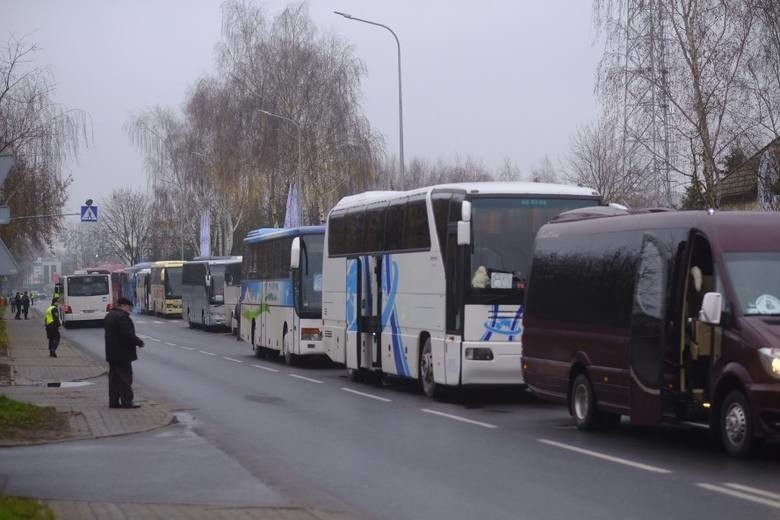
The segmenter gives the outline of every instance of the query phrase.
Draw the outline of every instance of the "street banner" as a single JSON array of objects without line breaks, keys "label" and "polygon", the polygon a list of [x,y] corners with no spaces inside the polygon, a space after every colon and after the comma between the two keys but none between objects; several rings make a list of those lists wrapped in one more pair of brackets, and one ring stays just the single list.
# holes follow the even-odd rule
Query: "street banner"
[{"label": "street banner", "polygon": [[296,183],[291,183],[287,198],[285,219],[284,224],[284,228],[296,227],[300,226],[299,217],[299,202],[298,187]]},{"label": "street banner", "polygon": [[211,239],[210,236],[210,214],[208,210],[206,210],[201,214],[200,237],[200,257],[211,257],[210,244]]}]

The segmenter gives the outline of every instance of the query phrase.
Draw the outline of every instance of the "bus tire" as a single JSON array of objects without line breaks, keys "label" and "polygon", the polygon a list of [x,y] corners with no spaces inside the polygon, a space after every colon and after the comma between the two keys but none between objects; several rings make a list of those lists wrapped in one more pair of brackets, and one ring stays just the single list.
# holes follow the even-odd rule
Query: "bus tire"
[{"label": "bus tire", "polygon": [[434,368],[432,356],[432,350],[430,338],[426,338],[420,357],[419,366],[419,373],[420,385],[423,392],[427,397],[436,398],[441,395],[441,386],[435,382],[434,375]]},{"label": "bus tire", "polygon": [[728,454],[737,457],[747,457],[757,445],[754,435],[752,416],[749,403],[743,392],[739,390],[732,390],[726,396],[719,407],[721,442],[723,447]]},{"label": "bus tire", "polygon": [[348,376],[351,382],[356,382],[361,383],[365,381],[365,375],[363,371],[359,369],[355,369],[349,368],[348,371]]},{"label": "bus tire", "polygon": [[572,416],[574,416],[576,427],[580,430],[592,430],[596,428],[599,422],[599,415],[596,408],[596,398],[591,384],[587,375],[580,373],[576,377],[571,387],[571,392],[570,399]]},{"label": "bus tire", "polygon": [[295,366],[297,362],[297,357],[290,350],[288,342],[289,335],[286,329],[284,330],[282,346],[284,361],[286,365],[291,366]]},{"label": "bus tire", "polygon": [[189,309],[188,309],[187,314],[187,318],[188,326],[191,330],[192,329],[194,328],[194,324],[191,319]]}]

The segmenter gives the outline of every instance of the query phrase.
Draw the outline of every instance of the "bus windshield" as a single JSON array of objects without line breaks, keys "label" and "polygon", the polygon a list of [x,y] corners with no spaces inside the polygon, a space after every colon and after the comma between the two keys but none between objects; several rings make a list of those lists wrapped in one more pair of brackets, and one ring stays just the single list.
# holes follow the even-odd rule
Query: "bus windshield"
[{"label": "bus windshield", "polygon": [[210,304],[219,304],[224,303],[224,297],[225,275],[226,265],[210,265],[211,284],[209,290]]},{"label": "bus windshield", "polygon": [[524,290],[533,254],[533,244],[536,234],[540,227],[562,212],[578,208],[599,205],[599,200],[595,198],[552,198],[541,196],[537,197],[481,197],[472,199],[472,222],[473,244],[471,258],[471,289],[483,292],[520,292]]},{"label": "bus windshield", "polygon": [[769,253],[724,253],[724,257],[728,273],[731,279],[738,302],[736,302],[742,314],[747,315],[780,315],[780,253],[767,252]]},{"label": "bus windshield", "polygon": [[320,313],[322,306],[322,262],[324,239],[324,235],[306,235],[301,237],[302,244],[301,253],[300,275],[301,279],[301,301],[300,310],[305,313]]},{"label": "bus windshield", "polygon": [[172,299],[181,298],[182,288],[182,267],[166,267],[165,288],[165,298]]},{"label": "bus windshield", "polygon": [[88,276],[69,278],[67,284],[67,291],[68,296],[88,296],[107,295],[109,291],[108,282],[108,278],[105,274],[100,276]]}]

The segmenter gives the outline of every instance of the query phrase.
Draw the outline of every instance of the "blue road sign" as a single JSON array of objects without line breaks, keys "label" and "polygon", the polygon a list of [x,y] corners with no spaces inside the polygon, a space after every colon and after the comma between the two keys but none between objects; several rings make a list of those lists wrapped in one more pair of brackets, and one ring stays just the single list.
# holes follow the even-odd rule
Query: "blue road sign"
[{"label": "blue road sign", "polygon": [[81,205],[81,222],[97,222],[98,216],[98,207],[93,205]]}]

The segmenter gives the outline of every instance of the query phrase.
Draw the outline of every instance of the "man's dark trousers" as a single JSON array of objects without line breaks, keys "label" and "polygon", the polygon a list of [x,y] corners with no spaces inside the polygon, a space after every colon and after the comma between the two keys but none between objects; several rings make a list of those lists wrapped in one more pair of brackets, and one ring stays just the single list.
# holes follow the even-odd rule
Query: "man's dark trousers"
[{"label": "man's dark trousers", "polygon": [[56,356],[56,351],[60,342],[60,335],[59,331],[55,329],[54,331],[48,333],[48,338],[50,354],[52,356]]},{"label": "man's dark trousers", "polygon": [[133,376],[131,361],[124,363],[109,363],[109,405],[113,407],[128,406],[133,404],[134,395],[132,389]]}]

